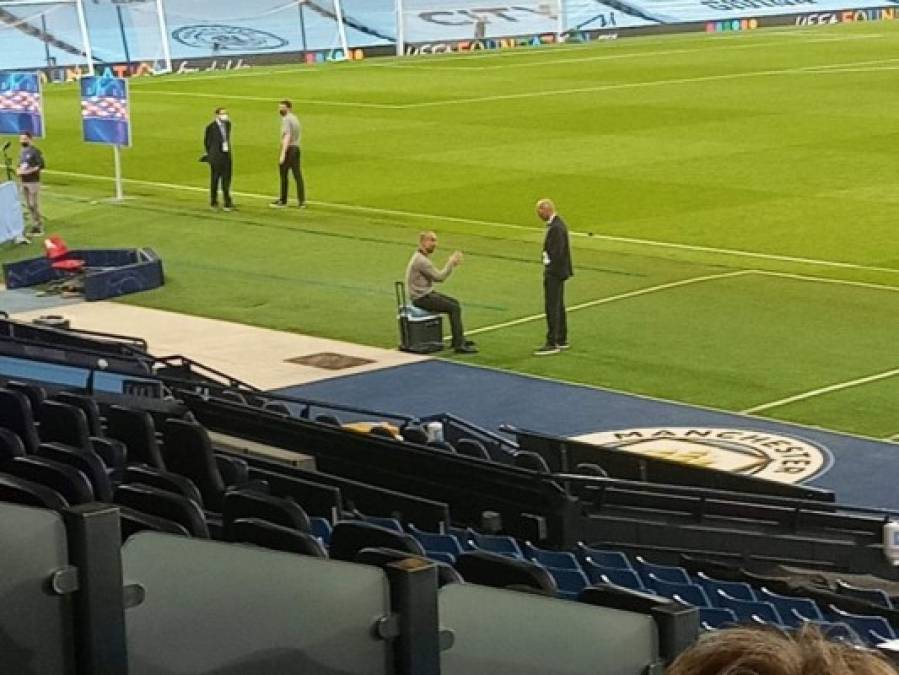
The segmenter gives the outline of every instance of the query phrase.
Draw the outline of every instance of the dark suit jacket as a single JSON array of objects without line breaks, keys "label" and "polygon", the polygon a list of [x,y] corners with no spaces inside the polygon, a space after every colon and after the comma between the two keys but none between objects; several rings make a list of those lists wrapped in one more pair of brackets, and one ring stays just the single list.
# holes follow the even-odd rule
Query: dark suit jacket
[{"label": "dark suit jacket", "polygon": [[567,227],[562,219],[557,215],[548,223],[543,248],[545,261],[548,256],[549,264],[544,265],[545,274],[564,280],[573,276],[573,269]]},{"label": "dark suit jacket", "polygon": [[222,152],[222,146],[224,139],[218,121],[213,121],[206,127],[205,131],[204,146],[209,163],[215,163],[229,159],[231,155],[230,151],[232,146],[231,131],[231,120],[224,122],[229,145],[229,153]]}]

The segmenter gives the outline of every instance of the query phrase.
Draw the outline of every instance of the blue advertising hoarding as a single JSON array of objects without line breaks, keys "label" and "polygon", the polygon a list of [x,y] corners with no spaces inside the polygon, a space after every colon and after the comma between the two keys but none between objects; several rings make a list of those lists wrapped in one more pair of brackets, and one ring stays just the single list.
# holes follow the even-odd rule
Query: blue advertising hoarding
[{"label": "blue advertising hoarding", "polygon": [[12,135],[29,132],[35,137],[44,137],[44,128],[42,102],[41,81],[38,73],[26,72],[9,72],[0,74],[0,134],[8,134]]},{"label": "blue advertising hoarding", "polygon": [[80,80],[83,133],[85,142],[130,147],[131,141],[130,107],[127,80],[105,75],[93,77],[85,77]]}]

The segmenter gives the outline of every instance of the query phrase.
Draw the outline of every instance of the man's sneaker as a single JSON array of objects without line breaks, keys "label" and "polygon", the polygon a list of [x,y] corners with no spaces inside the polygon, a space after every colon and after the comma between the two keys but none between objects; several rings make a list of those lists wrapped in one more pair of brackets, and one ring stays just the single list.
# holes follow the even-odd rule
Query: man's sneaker
[{"label": "man's sneaker", "polygon": [[217,203],[212,203],[214,204],[210,204],[210,209],[214,210],[218,210],[219,206]]},{"label": "man's sneaker", "polygon": [[231,212],[237,209],[236,208],[232,203],[231,205],[227,205],[223,207],[223,211],[227,212]]},{"label": "man's sneaker", "polygon": [[286,203],[279,200],[274,201],[270,203],[270,208],[284,208],[286,207]]},{"label": "man's sneaker", "polygon": [[304,209],[308,208],[307,207],[307,203],[306,202],[302,202],[297,204],[297,208]]},{"label": "man's sneaker", "polygon": [[561,350],[565,350],[569,349],[569,344],[570,343],[567,342],[563,343],[558,343],[556,346]]},{"label": "man's sneaker", "polygon": [[551,355],[560,353],[561,349],[557,345],[546,344],[534,351],[534,355],[539,356]]},{"label": "man's sneaker", "polygon": [[465,354],[473,354],[478,353],[478,349],[474,346],[469,344],[464,344],[461,346],[455,347],[454,350],[456,353]]},{"label": "man's sneaker", "polygon": [[26,245],[31,244],[30,239],[23,235],[18,235],[13,242],[17,245]]},{"label": "man's sneaker", "polygon": [[464,344],[465,346],[474,347],[476,346],[476,343],[474,341],[465,339]]}]

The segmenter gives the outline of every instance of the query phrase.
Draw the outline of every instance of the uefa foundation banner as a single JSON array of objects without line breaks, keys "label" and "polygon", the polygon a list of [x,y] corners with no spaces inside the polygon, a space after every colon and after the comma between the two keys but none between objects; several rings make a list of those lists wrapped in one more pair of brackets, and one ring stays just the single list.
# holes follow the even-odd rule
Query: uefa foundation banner
[{"label": "uefa foundation banner", "polygon": [[125,147],[131,147],[130,105],[127,80],[109,76],[95,76],[80,79],[83,134],[85,142]]},{"label": "uefa foundation banner", "polygon": [[42,104],[41,79],[39,73],[23,72],[0,73],[0,134],[16,135],[25,132],[29,132],[35,137],[44,137],[44,126]]}]

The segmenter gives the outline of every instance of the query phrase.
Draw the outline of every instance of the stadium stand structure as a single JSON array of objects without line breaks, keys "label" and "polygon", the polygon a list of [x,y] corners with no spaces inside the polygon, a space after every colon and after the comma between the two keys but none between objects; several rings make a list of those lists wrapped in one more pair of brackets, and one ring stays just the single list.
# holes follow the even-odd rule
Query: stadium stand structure
[{"label": "stadium stand structure", "polygon": [[[830,493],[800,487],[771,490],[751,479],[730,490],[718,472],[577,448],[568,461],[601,465],[607,476],[575,474],[532,440],[540,434],[520,431],[516,442],[448,415],[422,419],[270,394],[181,357],[155,359],[137,339],[29,326],[5,319],[0,325],[0,441],[0,547],[9,553],[0,582],[0,647],[15,672],[91,672],[522,673],[567,672],[653,673],[691,643],[701,625],[706,631],[741,620],[790,628],[811,621],[842,638],[873,646],[894,637],[899,618],[888,595],[897,571],[885,561],[878,537],[887,513],[838,505]],[[216,433],[312,457],[315,469],[216,444]],[[442,422],[449,447],[469,445],[484,450],[463,454],[429,446],[420,432],[435,419]],[[390,421],[401,436],[378,436],[341,426],[340,421]],[[516,466],[515,454],[525,448],[544,460],[538,471]],[[32,606],[34,621],[23,626],[18,612]],[[566,440],[542,437],[543,443],[568,448]]]}]

